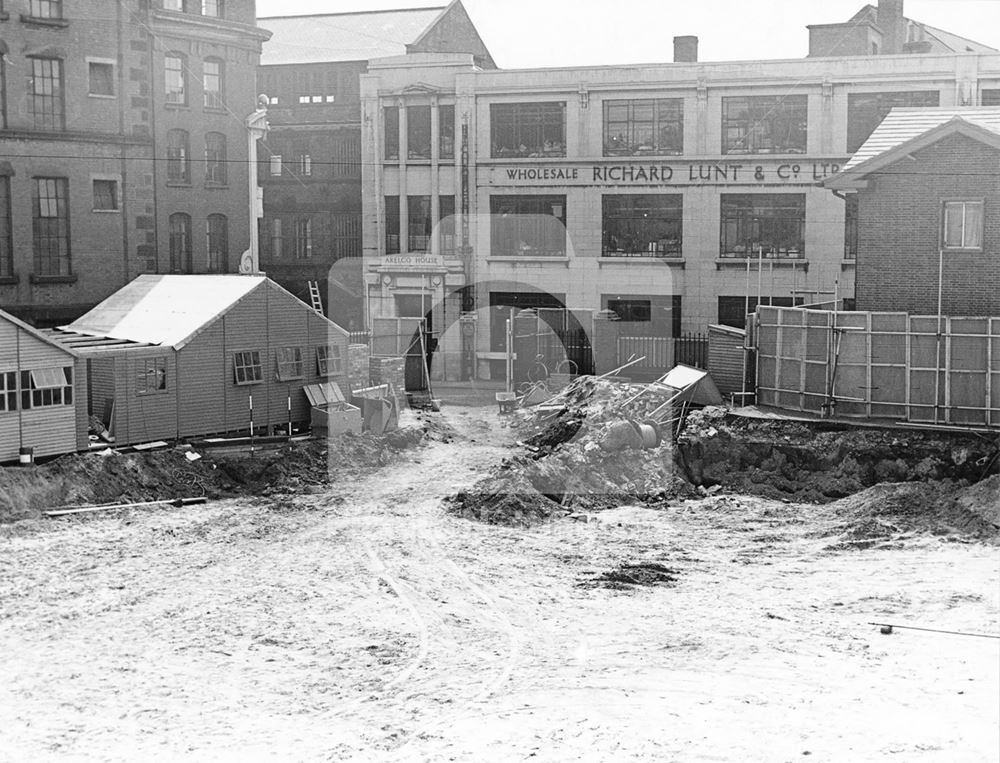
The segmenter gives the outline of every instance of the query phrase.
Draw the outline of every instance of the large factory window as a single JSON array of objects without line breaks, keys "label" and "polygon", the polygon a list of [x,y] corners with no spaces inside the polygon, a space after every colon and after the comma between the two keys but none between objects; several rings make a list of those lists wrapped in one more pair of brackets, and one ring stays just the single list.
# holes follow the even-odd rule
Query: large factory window
[{"label": "large factory window", "polygon": [[407,153],[409,159],[422,159],[429,160],[431,156],[431,106],[408,106],[407,111],[407,127],[408,141]]},{"label": "large factory window", "polygon": [[683,99],[612,100],[604,102],[604,156],[653,155],[675,155],[683,153]]},{"label": "large factory window", "polygon": [[499,158],[566,156],[565,138],[566,134],[565,118],[566,102],[537,102],[531,103],[491,104],[491,127],[492,157]]},{"label": "large factory window", "polygon": [[603,257],[679,257],[682,251],[682,196],[663,194],[603,195]]},{"label": "large factory window", "polygon": [[526,196],[490,196],[492,256],[566,256],[566,196]]},{"label": "large factory window", "polygon": [[807,131],[808,111],[807,96],[802,95],[786,96],[743,96],[723,98],[722,111],[723,144],[722,149],[724,154],[775,153],[805,153],[807,146]]},{"label": "large factory window", "polygon": [[396,106],[385,106],[383,110],[384,142],[384,160],[399,160],[399,108]]},{"label": "large factory window", "polygon": [[801,259],[805,255],[804,238],[806,201],[804,194],[723,194],[721,198],[721,229],[720,256],[726,258],[752,258],[756,257]]},{"label": "large factory window", "polygon": [[401,252],[400,229],[400,200],[399,196],[385,196],[385,250],[386,254],[397,254]]},{"label": "large factory window", "polygon": [[939,91],[912,91],[908,92],[857,93],[848,95],[848,126],[847,149],[850,154],[856,152],[894,107],[939,107],[940,95]]}]

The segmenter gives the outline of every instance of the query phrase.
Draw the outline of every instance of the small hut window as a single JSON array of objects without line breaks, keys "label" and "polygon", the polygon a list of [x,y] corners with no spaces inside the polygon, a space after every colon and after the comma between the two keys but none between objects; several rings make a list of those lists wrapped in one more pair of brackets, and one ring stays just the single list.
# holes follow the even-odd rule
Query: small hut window
[{"label": "small hut window", "polygon": [[0,412],[17,410],[17,371],[0,373]]},{"label": "small hut window", "polygon": [[287,381],[303,378],[304,374],[302,350],[298,347],[290,347],[286,348],[279,348],[277,352],[277,372],[279,381]]},{"label": "small hut window", "polygon": [[30,370],[21,372],[21,405],[23,409],[68,405],[72,405],[72,367],[60,368],[56,367]]},{"label": "small hut window", "polygon": [[263,378],[260,355],[259,351],[234,352],[234,380],[237,385],[245,385],[261,383]]},{"label": "small hut window", "polygon": [[338,375],[343,373],[343,361],[340,345],[325,345],[317,347],[317,369],[318,375],[323,376]]},{"label": "small hut window", "polygon": [[167,387],[167,380],[166,357],[147,359],[137,366],[136,390],[138,394],[151,394],[166,391]]}]

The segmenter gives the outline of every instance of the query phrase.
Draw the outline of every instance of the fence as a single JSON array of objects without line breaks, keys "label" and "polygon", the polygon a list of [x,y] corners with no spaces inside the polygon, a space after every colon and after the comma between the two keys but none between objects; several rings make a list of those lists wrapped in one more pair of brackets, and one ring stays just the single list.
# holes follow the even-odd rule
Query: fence
[{"label": "fence", "polygon": [[659,377],[679,363],[704,369],[708,369],[708,337],[700,334],[686,334],[679,337],[633,336],[619,336],[617,342],[617,352],[619,365],[625,364],[631,359],[646,356],[644,360],[629,368],[628,375],[638,380],[651,380]]},{"label": "fence", "polygon": [[839,313],[788,308],[761,307],[758,313],[756,345],[758,354],[757,389],[760,404],[814,413],[834,413],[845,416],[905,420],[915,422],[1000,427],[1000,318],[947,317],[940,320],[933,316],[911,316],[901,313]]}]

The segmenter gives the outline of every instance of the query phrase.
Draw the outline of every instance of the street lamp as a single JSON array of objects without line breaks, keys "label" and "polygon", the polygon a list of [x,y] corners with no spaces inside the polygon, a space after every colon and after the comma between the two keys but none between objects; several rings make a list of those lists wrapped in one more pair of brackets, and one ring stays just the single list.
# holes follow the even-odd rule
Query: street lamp
[{"label": "street lamp", "polygon": [[250,246],[241,257],[239,268],[241,274],[260,274],[259,245],[259,221],[263,215],[263,193],[257,178],[257,142],[266,136],[269,130],[267,119],[267,107],[269,100],[267,95],[262,94],[257,97],[258,108],[246,118],[245,125],[247,129],[249,170],[248,175],[248,195],[250,234]]}]

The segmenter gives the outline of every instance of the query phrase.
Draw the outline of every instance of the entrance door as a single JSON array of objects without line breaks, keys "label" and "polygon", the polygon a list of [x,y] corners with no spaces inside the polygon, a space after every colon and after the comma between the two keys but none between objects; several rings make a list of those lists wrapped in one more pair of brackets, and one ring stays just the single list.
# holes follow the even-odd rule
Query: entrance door
[{"label": "entrance door", "polygon": [[436,343],[432,335],[432,299],[426,295],[404,295],[396,294],[395,298],[397,315],[404,319],[419,319],[418,321],[410,320],[400,321],[400,325],[414,327],[410,334],[402,339],[406,342],[405,355],[405,382],[407,391],[419,391],[428,389],[429,382],[427,377],[432,364]]}]

